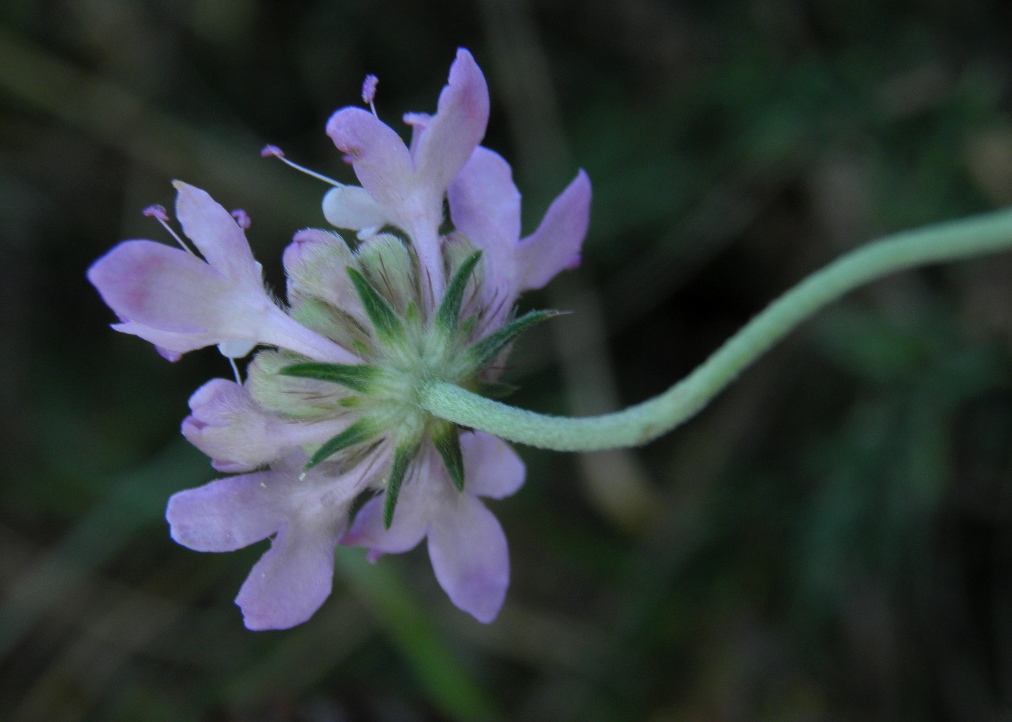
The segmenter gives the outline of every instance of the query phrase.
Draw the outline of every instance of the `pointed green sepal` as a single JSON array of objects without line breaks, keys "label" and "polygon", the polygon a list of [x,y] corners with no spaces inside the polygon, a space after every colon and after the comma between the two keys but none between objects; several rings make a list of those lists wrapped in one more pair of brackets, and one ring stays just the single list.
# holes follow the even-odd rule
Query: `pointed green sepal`
[{"label": "pointed green sepal", "polygon": [[471,337],[479,319],[476,314],[465,319],[461,325],[461,337],[466,339]]},{"label": "pointed green sepal", "polygon": [[481,251],[477,251],[466,258],[459,268],[448,286],[436,316],[436,325],[450,335],[456,332],[463,298],[469,280],[473,271],[481,257]]},{"label": "pointed green sepal", "polygon": [[323,444],[313,455],[305,467],[307,471],[336,453],[351,446],[367,441],[376,435],[376,430],[371,422],[366,419],[361,419]]},{"label": "pointed green sepal", "polygon": [[419,447],[417,443],[409,446],[398,448],[395,452],[393,464],[385,495],[383,512],[384,528],[389,529],[392,523],[395,509],[400,490],[410,463],[414,459]]},{"label": "pointed green sepal", "polygon": [[522,333],[539,323],[560,314],[560,312],[544,310],[545,311],[533,311],[515,319],[470,348],[468,352],[475,368],[483,369],[493,362],[499,353]]},{"label": "pointed green sepal", "polygon": [[451,480],[458,491],[463,492],[465,480],[463,462],[458,428],[455,424],[447,423],[446,428],[433,436],[433,443],[443,460]]},{"label": "pointed green sepal", "polygon": [[400,320],[394,310],[378,291],[371,285],[361,273],[352,267],[348,267],[347,272],[355,286],[364,308],[378,336],[384,340],[389,341],[403,335],[403,328]]},{"label": "pointed green sepal", "polygon": [[405,319],[411,323],[417,323],[420,318],[420,312],[417,305],[414,301],[409,301],[405,311]]},{"label": "pointed green sepal", "polygon": [[351,390],[366,393],[370,391],[374,379],[382,372],[378,367],[366,365],[352,365],[309,362],[289,365],[281,369],[279,373],[283,375],[319,380],[339,384]]}]

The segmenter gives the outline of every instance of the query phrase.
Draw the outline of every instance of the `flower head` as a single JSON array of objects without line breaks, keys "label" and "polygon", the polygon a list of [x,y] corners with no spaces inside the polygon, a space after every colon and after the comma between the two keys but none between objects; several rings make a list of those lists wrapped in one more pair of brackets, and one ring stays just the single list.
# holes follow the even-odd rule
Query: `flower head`
[{"label": "flower head", "polygon": [[[589,213],[590,185],[582,171],[553,204],[533,236],[520,239],[520,198],[506,161],[480,145],[488,118],[488,90],[480,70],[467,50],[459,50],[434,115],[407,114],[413,137],[409,146],[373,114],[359,108],[342,108],[330,118],[326,131],[351,162],[362,186],[335,185],[322,202],[326,220],[358,237],[352,245],[339,233],[311,229],[298,232],[284,254],[288,307],[283,310],[268,297],[244,236],[248,215],[233,216],[200,190],[178,183],[177,217],[205,259],[149,241],[126,241],[94,264],[88,276],[124,322],[115,328],[147,339],[174,354],[217,343],[221,349],[270,345],[248,364],[245,384],[215,378],[193,394],[181,431],[224,472],[241,473],[171,497],[167,514],[174,540],[198,551],[229,551],[271,537],[271,548],[256,565],[236,598],[250,629],[281,628],[304,622],[329,595],[336,543],[366,547],[371,558],[407,551],[425,538],[437,579],[456,605],[486,623],[497,617],[509,582],[506,536],[479,497],[502,498],[515,492],[524,481],[524,465],[512,449],[496,437],[464,430],[425,411],[419,400],[428,383],[444,382],[487,394],[495,390],[506,354],[520,333],[553,313],[536,311],[517,318],[512,307],[522,290],[542,287],[554,274],[577,263]],[[371,106],[376,80],[368,78],[362,95]],[[454,229],[446,233],[442,211],[447,199]],[[264,154],[284,158],[281,151],[269,145]]]}]

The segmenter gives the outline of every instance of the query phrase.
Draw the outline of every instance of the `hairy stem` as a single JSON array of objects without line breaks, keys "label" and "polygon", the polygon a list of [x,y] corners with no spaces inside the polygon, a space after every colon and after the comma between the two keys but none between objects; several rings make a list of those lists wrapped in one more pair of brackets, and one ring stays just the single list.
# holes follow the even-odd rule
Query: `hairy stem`
[{"label": "hairy stem", "polygon": [[807,278],[774,301],[685,378],[652,399],[615,413],[591,417],[575,418],[537,414],[484,398],[451,384],[436,381],[423,391],[421,405],[438,417],[518,443],[562,451],[591,451],[642,445],[670,431],[700,411],[744,369],[807,318],[855,288],[897,271],[932,263],[956,260],[1012,249],[1012,210],[1005,210],[891,235],[848,253]]}]

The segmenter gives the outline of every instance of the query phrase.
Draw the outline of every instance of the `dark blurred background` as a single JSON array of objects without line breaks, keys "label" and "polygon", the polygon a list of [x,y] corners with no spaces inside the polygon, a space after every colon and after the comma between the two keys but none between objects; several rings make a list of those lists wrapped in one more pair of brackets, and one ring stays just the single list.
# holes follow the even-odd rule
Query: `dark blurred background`
[{"label": "dark blurred background", "polygon": [[895,230],[983,211],[1012,202],[1012,5],[1002,0],[622,0],[161,0],[2,0],[0,18],[0,720],[99,720],[364,722],[493,719],[601,721],[1009,720],[1012,708],[1012,256],[903,273],[853,294],[795,332],[685,427],[641,450],[580,456],[521,449],[530,474],[516,497],[492,504],[510,539],[514,579],[501,617],[487,628],[453,607],[434,581],[425,548],[369,566],[359,550],[339,550],[334,595],[309,623],[287,632],[247,633],[232,599],[264,545],[227,555],[196,554],[170,542],[162,515],[168,494],[212,479],[208,462],[177,433],[189,394],[209,377],[231,375],[225,360],[211,349],[169,365],[145,342],[109,331],[112,315],[83,277],[90,262],[123,238],[170,239],[141,209],[174,198],[169,180],[182,177],[252,216],[251,242],[274,288],[283,288],[279,254],[296,228],[324,225],[318,202],[326,187],[258,155],[264,142],[277,143],[293,159],[349,182],[353,178],[322,129],[332,110],[358,101],[364,74],[379,75],[378,112],[394,126],[405,110],[432,111],[457,45],[470,47],[489,79],[494,110],[485,143],[513,162],[529,230],[579,166],[588,170],[596,193],[584,264],[523,304],[576,310],[521,340],[513,358],[514,404],[543,411],[588,415],[643,400],[680,378],[775,296],[848,248]]}]

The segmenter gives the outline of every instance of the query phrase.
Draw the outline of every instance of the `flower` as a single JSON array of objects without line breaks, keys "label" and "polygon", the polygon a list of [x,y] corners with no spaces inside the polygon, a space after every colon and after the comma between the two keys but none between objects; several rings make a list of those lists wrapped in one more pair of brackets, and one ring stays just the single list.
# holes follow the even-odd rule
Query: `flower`
[{"label": "flower", "polygon": [[205,257],[203,261],[191,253],[148,240],[123,241],[91,266],[86,276],[122,321],[112,328],[147,339],[174,358],[183,353],[210,345],[221,345],[225,355],[243,357],[257,344],[278,345],[320,360],[357,363],[357,356],[294,322],[269,298],[262,282],[260,266],[254,260],[242,228],[233,216],[202,190],[176,180],[176,213],[185,233]]},{"label": "flower", "polygon": [[306,455],[294,452],[271,465],[271,470],[224,478],[194,489],[179,492],[170,498],[166,514],[174,541],[197,551],[216,552],[234,551],[272,536],[271,547],[254,566],[235,600],[243,612],[245,625],[251,630],[284,629],[306,622],[331,593],[335,546],[347,526],[349,505],[362,486],[364,468],[340,475],[343,483],[335,485],[333,474],[323,470],[302,473]]},{"label": "flower", "polygon": [[336,146],[350,158],[356,174],[369,198],[357,191],[352,195],[339,189],[330,192],[323,202],[328,221],[339,227],[360,229],[379,225],[384,221],[400,227],[411,239],[436,299],[442,295],[445,283],[439,233],[443,212],[442,204],[448,185],[468,160],[484,136],[489,116],[489,97],[485,79],[470,53],[461,48],[450,70],[448,84],[440,94],[436,113],[421,132],[416,132],[409,150],[396,132],[371,113],[354,106],[336,111],[328,121],[326,129]]},{"label": "flower", "polygon": [[[322,201],[325,219],[359,239],[352,246],[341,234],[317,229],[299,230],[284,253],[288,308],[282,309],[267,294],[243,233],[249,216],[229,213],[201,190],[178,182],[177,217],[205,259],[149,241],[123,242],[90,268],[89,278],[123,322],[113,328],[150,340],[171,355],[214,344],[238,357],[258,344],[278,347],[260,350],[249,363],[245,383],[213,378],[193,394],[181,432],[224,473],[239,473],[172,496],[166,512],[174,540],[197,551],[230,551],[270,538],[272,546],[255,565],[236,599],[250,629],[286,628],[307,620],[330,594],[335,544],[366,547],[370,559],[407,551],[426,538],[435,576],[454,604],[485,624],[498,616],[509,582],[509,557],[504,531],[480,498],[500,499],[515,492],[524,482],[524,463],[505,442],[487,434],[461,429],[421,408],[425,386],[435,381],[493,394],[509,347],[523,331],[554,313],[537,311],[515,318],[512,307],[522,290],[541,287],[556,273],[577,263],[588,220],[591,185],[583,171],[553,203],[535,234],[520,240],[520,198],[506,160],[480,145],[488,118],[488,89],[480,70],[467,50],[459,50],[434,115],[406,114],[413,136],[409,147],[372,113],[355,107],[338,110],[327,123],[327,133],[350,160],[362,186],[335,185]],[[362,96],[372,108],[377,80],[367,78]],[[443,200],[448,200],[453,230],[444,233]],[[280,150],[270,146],[263,153],[284,158]]]}]

